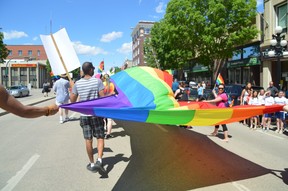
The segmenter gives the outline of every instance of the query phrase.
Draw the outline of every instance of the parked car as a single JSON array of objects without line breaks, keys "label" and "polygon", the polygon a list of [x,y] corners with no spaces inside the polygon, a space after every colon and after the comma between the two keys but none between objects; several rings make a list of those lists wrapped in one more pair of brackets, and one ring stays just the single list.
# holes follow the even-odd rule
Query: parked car
[{"label": "parked car", "polygon": [[189,82],[189,87],[192,88],[196,88],[197,89],[198,84],[196,82],[192,81]]},{"label": "parked car", "polygon": [[28,96],[29,94],[30,93],[28,88],[26,87],[28,86],[18,85],[14,85],[16,86],[12,86],[8,88],[7,89],[10,95],[15,96],[13,97],[17,97]]},{"label": "parked car", "polygon": [[[245,87],[245,85],[243,84],[229,84],[225,85],[225,91],[227,94],[229,98],[229,99],[234,100],[234,105],[240,105],[240,100],[242,91]],[[265,89],[263,87],[259,86],[252,86],[252,89],[258,91],[258,93],[261,89]]]},{"label": "parked car", "polygon": [[[205,100],[209,100],[214,99],[214,96],[211,89],[204,89],[203,93],[203,97]],[[198,93],[197,88],[190,88],[190,95],[189,95],[191,100],[196,100],[198,97]]]}]

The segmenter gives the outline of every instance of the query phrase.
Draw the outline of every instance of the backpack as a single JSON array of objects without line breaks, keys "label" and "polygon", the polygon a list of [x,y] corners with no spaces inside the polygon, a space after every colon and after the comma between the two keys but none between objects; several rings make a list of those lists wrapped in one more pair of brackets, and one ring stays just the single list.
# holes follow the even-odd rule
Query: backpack
[{"label": "backpack", "polygon": [[224,103],[226,108],[227,107],[232,107],[233,106],[233,102],[235,101],[231,100],[230,96],[228,94],[224,92],[224,94],[226,94],[227,100],[226,101],[222,100]]}]

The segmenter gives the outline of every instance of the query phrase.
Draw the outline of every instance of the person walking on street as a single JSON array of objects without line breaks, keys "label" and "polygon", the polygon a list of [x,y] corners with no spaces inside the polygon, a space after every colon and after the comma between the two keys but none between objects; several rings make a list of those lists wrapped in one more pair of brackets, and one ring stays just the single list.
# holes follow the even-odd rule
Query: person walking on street
[{"label": "person walking on street", "polygon": [[[96,172],[100,170],[100,171],[105,172],[105,170],[103,167],[102,161],[104,146],[104,139],[105,133],[104,126],[104,122],[102,117],[93,116],[81,114],[80,119],[80,125],[82,128],[85,141],[87,154],[90,162],[87,166],[87,169],[92,172]],[[104,97],[104,87],[103,82],[99,79],[93,77],[95,68],[91,62],[85,62],[82,66],[83,74],[84,72],[84,77],[77,81],[73,87],[70,95],[70,99],[71,103],[76,102],[78,96],[80,97],[80,101],[83,101],[95,99],[99,97]],[[97,143],[98,157],[96,163],[94,163],[93,148],[93,137],[97,138]]]},{"label": "person walking on street", "polygon": [[[69,92],[70,84],[68,80],[66,78],[66,74],[62,74],[60,79],[55,82],[53,88],[53,89],[56,94],[56,105],[61,106],[59,105],[66,104],[69,102]],[[69,121],[68,112],[68,110],[60,107],[59,109],[60,119],[60,124],[62,124],[65,122]],[[65,118],[63,117],[64,113],[65,111]],[[63,111],[64,109],[64,112]]]},{"label": "person walking on street", "polygon": [[56,104],[48,106],[42,107],[32,106],[28,106],[24,105],[21,103],[7,92],[5,88],[1,85],[0,86],[0,108],[14,114],[15,115],[25,118],[34,118],[44,116],[48,116],[56,114],[58,111],[58,107]]},{"label": "person walking on street", "polygon": [[[104,89],[104,94],[105,96],[109,96],[115,94],[116,89],[115,88],[114,84],[110,81],[110,76],[108,74],[104,74],[103,79],[103,83],[105,88]],[[112,133],[112,129],[113,119],[109,118],[105,118],[104,121],[105,119],[107,134],[106,132],[105,139],[107,139],[112,138],[111,131]]]},{"label": "person walking on street", "polygon": [[44,95],[44,97],[48,97],[48,93],[50,92],[50,85],[47,80],[46,82],[45,80],[45,83],[43,83],[43,88],[42,92]]},{"label": "person walking on street", "polygon": [[[218,93],[217,95],[214,88],[212,91],[214,95],[215,99],[211,100],[205,100],[202,102],[216,103],[216,106],[220,108],[224,108],[226,107],[225,105],[227,101],[228,103],[228,98],[226,93],[224,92],[224,88],[225,88],[224,84],[219,84],[218,89]],[[227,142],[229,141],[228,134],[228,129],[226,124],[221,124],[224,133],[224,137],[223,141]],[[211,134],[211,136],[217,136],[218,134],[219,125],[216,125],[214,130]]]},{"label": "person walking on street", "polygon": [[198,95],[196,101],[201,101],[205,98],[203,98],[204,90],[203,85],[200,83],[198,83],[197,89],[197,93]]}]

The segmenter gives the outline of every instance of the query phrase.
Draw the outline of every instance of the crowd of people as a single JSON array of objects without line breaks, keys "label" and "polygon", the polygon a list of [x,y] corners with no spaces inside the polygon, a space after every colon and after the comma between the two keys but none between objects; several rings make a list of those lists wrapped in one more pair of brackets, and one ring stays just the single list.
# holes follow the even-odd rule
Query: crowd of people
[{"label": "crowd of people", "polygon": [[[0,85],[0,92],[1,96],[0,103],[0,108],[19,116],[27,118],[33,118],[43,116],[48,116],[53,115],[59,112],[59,122],[62,123],[69,121],[68,110],[64,110],[59,107],[63,104],[72,103],[78,101],[85,101],[95,99],[101,97],[117,94],[117,91],[114,85],[110,80],[110,76],[106,74],[101,75],[100,79],[94,76],[94,72],[95,68],[91,62],[85,62],[82,66],[83,75],[81,79],[71,84],[68,80],[66,75],[61,75],[61,78],[54,83],[52,88],[56,95],[55,104],[46,107],[26,106],[22,104],[13,97],[9,95],[4,87]],[[87,167],[88,170],[94,172],[100,171],[105,172],[102,161],[104,146],[104,140],[112,137],[111,133],[113,121],[113,119],[81,114],[80,119],[80,126],[82,127],[84,140],[85,140],[86,150],[89,160]],[[247,83],[246,87],[243,90],[240,97],[241,105],[263,105],[267,106],[275,104],[288,105],[288,99],[286,99],[284,92],[277,89],[271,81],[267,90],[261,89],[259,92],[252,89],[251,83]],[[283,133],[284,131],[286,116],[288,109],[287,105],[283,111],[265,114],[262,116],[254,116],[248,119],[243,120],[242,123],[252,129],[262,128],[264,132],[267,131],[271,128],[271,118],[276,117],[277,133]],[[225,92],[225,84],[218,84],[218,93],[213,88],[212,92],[215,98],[210,100],[203,100],[203,93],[206,86],[205,82],[203,82],[198,84],[197,90],[198,94],[197,101],[215,103],[217,107],[222,108],[226,107],[228,100],[227,94]],[[175,99],[179,101],[189,101],[189,93],[185,88],[185,82],[179,82],[175,78],[172,87]],[[224,137],[223,141],[228,142],[229,138],[228,133],[228,129],[226,124],[221,124],[223,131]],[[93,140],[94,136],[97,140],[98,157],[94,161],[93,146]],[[212,131],[211,136],[217,136],[218,134],[219,125],[216,125],[213,132]],[[191,128],[193,127],[182,124],[179,127]],[[44,87],[44,96],[48,96],[48,91],[47,93]]]},{"label": "crowd of people", "polygon": [[[240,98],[240,105],[260,105],[267,106],[275,104],[282,105],[288,105],[288,100],[286,97],[287,93],[281,90],[279,91],[274,85],[272,80],[266,90],[262,89],[258,91],[252,89],[252,84],[248,82],[243,90],[242,90]],[[287,114],[286,108],[288,108],[287,106],[281,111],[274,113],[268,113],[263,115],[251,117],[240,122],[247,126],[251,129],[255,130],[259,128],[267,132],[271,127],[271,123],[275,118],[276,126],[276,133],[282,133],[285,131]],[[213,88],[212,92],[215,98],[216,99],[206,100],[203,97],[203,92],[205,88],[205,83],[201,82],[203,83],[198,83],[197,90],[198,96],[196,101],[202,101],[206,102],[215,103],[219,107],[226,107],[225,104],[228,100],[227,94],[225,92],[225,85],[223,84],[218,85],[218,90],[217,94]],[[183,82],[178,83],[177,79],[174,79],[172,86],[172,91],[173,89],[175,99],[179,101],[184,101],[189,100],[189,96],[185,91],[185,83]],[[223,141],[228,141],[228,130],[226,124],[223,124],[222,127],[223,127],[224,137]],[[214,130],[211,134],[211,136],[217,136],[219,126],[215,126]]]},{"label": "crowd of people", "polygon": [[[267,106],[275,104],[282,105],[284,106],[288,104],[288,100],[285,96],[285,92],[281,90],[279,91],[274,85],[272,80],[269,84],[268,88],[266,90],[262,89],[258,92],[258,91],[252,89],[252,87],[251,83],[247,83],[245,88],[243,90],[241,95],[240,100],[241,105],[263,105]],[[248,126],[251,129],[257,130],[255,129],[260,128],[264,131],[268,131],[271,127],[271,124],[272,118],[275,118],[277,128],[275,132],[279,133],[283,133],[284,132],[284,128],[286,124],[286,118],[287,112],[285,111],[278,111],[280,112],[273,113],[269,113],[259,116],[254,116],[248,119],[242,121],[243,124]]]},{"label": "crowd of people", "polygon": [[[24,105],[8,93],[4,87],[0,84],[0,93],[1,97],[0,102],[0,108],[1,108],[9,112],[24,118],[31,118],[54,115],[59,112],[59,122],[62,123],[69,121],[68,110],[59,107],[63,104],[72,103],[78,101],[86,101],[106,96],[110,96],[117,93],[117,91],[110,79],[109,74],[103,74],[100,79],[94,76],[94,72],[95,68],[91,62],[85,62],[82,66],[83,76],[75,84],[68,81],[66,74],[61,75],[61,79],[56,80],[51,89],[48,82],[44,82],[42,92],[46,98],[47,97],[52,88],[56,95],[55,104],[46,107],[28,106]],[[86,147],[86,151],[89,159],[89,164],[87,165],[87,169],[92,172],[100,171],[105,172],[105,169],[103,168],[102,159],[104,147],[104,140],[112,137],[111,133],[112,129],[113,120],[108,118],[107,119],[100,117],[81,114],[80,119],[80,125],[82,128]],[[93,140],[94,136],[97,140],[98,158],[94,161],[93,146]]]}]

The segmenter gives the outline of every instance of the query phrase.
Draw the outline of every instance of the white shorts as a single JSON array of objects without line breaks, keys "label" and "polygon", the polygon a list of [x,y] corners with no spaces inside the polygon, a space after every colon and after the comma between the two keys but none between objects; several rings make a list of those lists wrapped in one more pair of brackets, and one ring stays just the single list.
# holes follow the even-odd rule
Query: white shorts
[{"label": "white shorts", "polygon": [[69,103],[69,99],[68,101],[65,101],[62,103],[57,102],[57,99],[55,103],[57,106],[58,106]]}]

